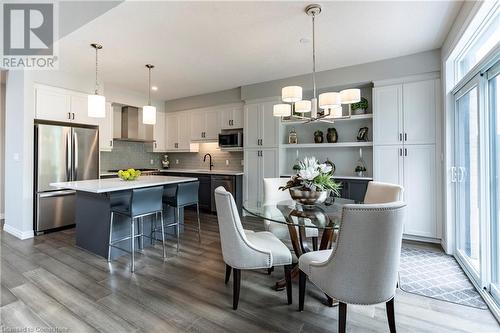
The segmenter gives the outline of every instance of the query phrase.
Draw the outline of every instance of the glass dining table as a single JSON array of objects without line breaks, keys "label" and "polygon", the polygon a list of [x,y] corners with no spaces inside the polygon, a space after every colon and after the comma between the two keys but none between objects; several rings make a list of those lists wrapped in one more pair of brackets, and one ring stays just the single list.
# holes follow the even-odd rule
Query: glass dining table
[{"label": "glass dining table", "polygon": [[[313,205],[303,205],[291,200],[283,201],[273,204],[267,205],[257,208],[253,208],[244,204],[243,209],[251,216],[255,217],[275,223],[286,225],[290,236],[290,240],[295,254],[298,258],[303,254],[311,251],[306,235],[306,228],[313,228],[318,229],[318,235],[322,235],[318,250],[324,250],[330,248],[336,237],[335,231],[339,228],[342,216],[342,207],[347,204],[353,204],[358,202],[353,200],[341,198],[335,198],[332,202],[330,198],[325,203]],[[285,286],[285,281],[282,279],[276,283],[276,289],[281,291]],[[292,276],[298,275],[298,265],[292,270]]]}]

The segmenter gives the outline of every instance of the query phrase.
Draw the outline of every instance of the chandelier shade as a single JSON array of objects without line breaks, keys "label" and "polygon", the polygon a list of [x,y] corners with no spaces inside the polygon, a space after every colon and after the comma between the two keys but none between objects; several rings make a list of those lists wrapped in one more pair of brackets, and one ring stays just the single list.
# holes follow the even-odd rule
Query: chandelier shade
[{"label": "chandelier shade", "polygon": [[282,88],[282,101],[285,102],[290,103],[294,103],[299,101],[302,100],[302,87],[298,86],[289,86]]},{"label": "chandelier shade", "polygon": [[359,102],[361,98],[361,94],[360,89],[348,89],[340,91],[341,100],[342,104],[350,104]]},{"label": "chandelier shade", "polygon": [[311,112],[312,106],[312,104],[310,100],[302,100],[295,102],[295,109],[294,111],[298,113],[306,113]]},{"label": "chandelier shade", "polygon": [[341,98],[340,93],[336,92],[326,92],[328,93],[323,93],[319,95],[319,108],[323,109],[327,109],[336,107],[341,105]]},{"label": "chandelier shade", "polygon": [[289,104],[277,104],[273,106],[273,116],[280,117],[286,117],[291,116],[291,105]]},{"label": "chandelier shade", "polygon": [[340,105],[336,105],[334,106],[326,109],[324,118],[330,119],[341,118],[342,118],[343,115],[342,110],[342,106]]}]

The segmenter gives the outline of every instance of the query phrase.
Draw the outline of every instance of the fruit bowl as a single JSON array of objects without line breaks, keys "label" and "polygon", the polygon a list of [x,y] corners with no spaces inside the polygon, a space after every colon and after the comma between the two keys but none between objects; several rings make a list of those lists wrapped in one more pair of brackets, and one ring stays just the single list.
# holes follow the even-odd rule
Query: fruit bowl
[{"label": "fruit bowl", "polygon": [[118,173],[119,178],[125,181],[131,181],[135,180],[141,175],[141,171],[130,168],[131,169],[123,170],[119,170]]}]

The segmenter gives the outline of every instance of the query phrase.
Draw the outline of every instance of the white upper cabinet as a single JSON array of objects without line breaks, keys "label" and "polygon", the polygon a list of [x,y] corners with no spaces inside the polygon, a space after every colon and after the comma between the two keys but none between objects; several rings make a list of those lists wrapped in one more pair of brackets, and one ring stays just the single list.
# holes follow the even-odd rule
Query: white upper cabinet
[{"label": "white upper cabinet", "polygon": [[244,144],[245,148],[271,148],[279,146],[279,118],[273,116],[273,106],[276,102],[264,102],[260,103],[249,103],[245,105],[244,112]]},{"label": "white upper cabinet", "polygon": [[190,112],[184,111],[185,112],[165,113],[165,119],[166,123],[165,124],[166,133],[165,138],[166,138],[165,151],[172,152],[178,151],[187,152],[193,152],[198,151],[198,144],[191,144],[191,136],[190,132],[191,126],[191,116]]},{"label": "white upper cabinet", "polygon": [[178,116],[175,112],[171,114],[166,114],[166,149],[170,151],[176,150],[178,146]]},{"label": "white upper cabinet", "polygon": [[218,139],[218,135],[220,131],[220,124],[219,111],[215,108],[206,108],[192,111],[190,115],[191,121],[191,125],[190,129],[191,135],[190,139],[193,141],[214,141]]},{"label": "white upper cabinet", "polygon": [[35,114],[37,119],[40,119],[53,121],[72,122],[81,124],[94,125],[100,124],[100,119],[88,117],[88,98],[86,94],[65,89],[41,85],[36,85],[35,90]]},{"label": "white upper cabinet", "polygon": [[436,80],[428,80],[424,81],[405,83],[403,86],[404,140],[406,144],[431,144],[435,143],[436,119]]},{"label": "white upper cabinet", "polygon": [[222,130],[241,129],[243,128],[243,106],[236,106],[234,107],[228,107],[220,109],[220,118],[221,124],[220,126]]},{"label": "white upper cabinet", "polygon": [[373,88],[374,113],[373,117],[374,135],[374,145],[407,144],[434,144],[436,140],[436,90],[439,85],[439,80],[428,80],[405,83]]},{"label": "white upper cabinet", "polygon": [[65,92],[64,90],[47,87],[47,88],[40,86],[35,88],[35,113],[37,119],[70,122],[72,117],[70,109],[70,95]]},{"label": "white upper cabinet", "polygon": [[113,147],[113,109],[112,104],[108,102],[106,105],[106,117],[98,119],[99,121],[99,147],[101,151],[111,151]]},{"label": "white upper cabinet", "polygon": [[153,152],[165,152],[167,148],[167,141],[165,128],[166,126],[166,116],[164,112],[157,111],[156,116],[156,122],[153,128]]},{"label": "white upper cabinet", "polygon": [[373,101],[374,105],[373,118],[373,136],[374,144],[380,145],[395,144],[402,142],[403,138],[402,128],[403,126],[402,101],[402,85],[395,85],[391,86],[379,87],[373,89]]}]

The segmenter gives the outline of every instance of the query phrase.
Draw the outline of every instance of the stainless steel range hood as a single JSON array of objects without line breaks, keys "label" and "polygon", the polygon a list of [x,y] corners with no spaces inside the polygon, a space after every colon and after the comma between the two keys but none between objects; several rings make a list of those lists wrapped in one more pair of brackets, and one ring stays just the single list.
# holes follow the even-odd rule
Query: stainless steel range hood
[{"label": "stainless steel range hood", "polygon": [[139,108],[131,106],[123,106],[121,109],[121,120],[117,118],[117,121],[121,121],[121,134],[119,137],[115,137],[114,140],[119,141],[124,141],[141,142],[150,143],[154,142],[152,133],[153,131],[153,125],[144,125],[140,119],[140,115]]}]

